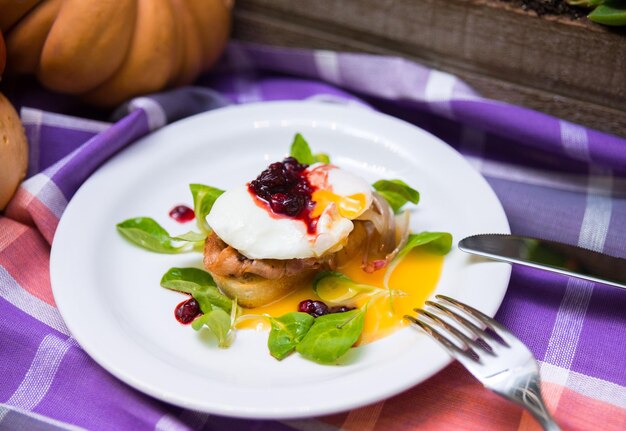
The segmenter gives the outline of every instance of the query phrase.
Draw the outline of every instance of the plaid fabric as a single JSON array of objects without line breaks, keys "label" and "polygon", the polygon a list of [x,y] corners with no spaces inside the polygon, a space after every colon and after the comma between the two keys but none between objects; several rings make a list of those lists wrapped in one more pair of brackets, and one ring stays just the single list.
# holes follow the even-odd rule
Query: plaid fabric
[{"label": "plaid fabric", "polygon": [[[326,417],[286,421],[256,421],[232,419],[183,410],[148,397],[123,384],[94,363],[73,340],[55,306],[49,283],[49,254],[56,227],[66,205],[82,182],[102,163],[141,136],[182,117],[233,103],[290,99],[315,100],[364,106],[397,116],[434,133],[463,154],[488,180],[504,205],[513,233],[543,237],[626,257],[626,140],[611,136],[523,108],[482,98],[453,76],[397,58],[232,44],[218,71],[201,79],[196,86],[133,100],[116,112],[116,122],[106,123],[23,107],[21,113],[31,147],[29,176],[0,218],[0,429],[58,430],[75,429],[106,430],[204,430],[227,429],[256,430],[388,430],[439,429],[513,430],[538,429],[536,423],[519,408],[483,389],[462,367],[454,363],[429,380],[396,397],[349,412]],[[626,291],[533,270],[516,267],[497,319],[513,330],[531,349],[540,361],[544,395],[550,408],[564,429],[626,430]]]}]

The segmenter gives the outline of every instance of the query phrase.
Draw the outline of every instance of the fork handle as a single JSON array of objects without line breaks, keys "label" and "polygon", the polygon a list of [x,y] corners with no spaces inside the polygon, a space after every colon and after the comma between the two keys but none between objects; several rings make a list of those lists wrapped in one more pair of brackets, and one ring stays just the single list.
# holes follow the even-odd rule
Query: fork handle
[{"label": "fork handle", "polygon": [[527,409],[540,424],[544,431],[561,431],[561,429],[555,421],[547,409],[541,395],[538,379],[536,376],[532,376],[524,385],[519,385],[517,390],[508,392],[494,391],[504,397]]},{"label": "fork handle", "polygon": [[547,411],[543,412],[535,412],[529,409],[531,413],[540,424],[544,431],[561,431],[561,429],[552,417]]},{"label": "fork handle", "polygon": [[544,431],[561,431],[561,429],[550,414],[545,408],[543,404],[539,407],[526,401],[509,396],[508,395],[500,394],[504,397],[520,405],[526,409],[540,424]]}]

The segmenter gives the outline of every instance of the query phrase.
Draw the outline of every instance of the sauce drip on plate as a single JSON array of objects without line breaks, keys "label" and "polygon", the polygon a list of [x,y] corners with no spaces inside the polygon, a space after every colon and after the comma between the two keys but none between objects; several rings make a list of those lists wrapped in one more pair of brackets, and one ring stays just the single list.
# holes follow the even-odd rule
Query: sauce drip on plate
[{"label": "sauce drip on plate", "polygon": [[195,216],[194,210],[189,207],[185,205],[178,205],[170,210],[169,215],[172,219],[180,223],[185,223],[194,220]]},{"label": "sauce drip on plate", "polygon": [[[363,332],[359,344],[369,343],[389,335],[408,324],[402,317],[406,314],[412,314],[413,308],[422,306],[426,300],[432,293],[440,276],[444,257],[416,249],[409,253],[395,269],[388,284],[391,289],[403,291],[405,296],[394,295],[392,304],[388,297],[381,297],[370,304],[367,310]],[[298,310],[299,303],[306,300],[322,300],[313,292],[312,287],[308,286],[294,292],[283,298],[271,304],[261,307],[250,309],[244,309],[243,314],[259,315],[268,314],[275,317]],[[371,285],[382,288],[385,271],[381,270],[370,274],[363,271],[360,264],[360,259],[354,259],[338,270],[356,282]],[[270,328],[265,318],[251,321],[244,321],[237,327],[260,330],[266,330]],[[368,300],[364,298],[355,304],[343,304],[361,306]]]}]

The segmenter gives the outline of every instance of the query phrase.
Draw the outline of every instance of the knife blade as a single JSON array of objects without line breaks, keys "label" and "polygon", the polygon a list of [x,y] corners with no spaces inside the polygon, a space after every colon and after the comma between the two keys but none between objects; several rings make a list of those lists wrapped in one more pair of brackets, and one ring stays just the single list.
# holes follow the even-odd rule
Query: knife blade
[{"label": "knife blade", "polygon": [[468,237],[461,240],[458,245],[460,250],[492,259],[528,266],[626,289],[626,259],[608,255],[580,247],[542,239],[504,234],[481,234]]}]

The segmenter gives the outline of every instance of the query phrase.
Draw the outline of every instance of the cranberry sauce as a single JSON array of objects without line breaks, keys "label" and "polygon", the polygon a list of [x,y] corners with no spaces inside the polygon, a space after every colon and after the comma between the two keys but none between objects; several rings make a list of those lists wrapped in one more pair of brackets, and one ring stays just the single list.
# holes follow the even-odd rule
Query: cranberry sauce
[{"label": "cranberry sauce", "polygon": [[185,301],[184,301],[177,305],[175,309],[175,317],[179,322],[183,324],[187,324],[191,323],[194,319],[202,313],[200,309],[199,305],[194,298],[191,298]]},{"label": "cranberry sauce", "polygon": [[298,311],[303,312],[309,314],[314,317],[319,317],[327,314],[340,313],[350,311],[356,308],[343,305],[331,307],[328,307],[324,302],[317,300],[311,300],[309,299],[301,301],[298,305]]},{"label": "cranberry sauce", "polygon": [[169,212],[169,216],[176,221],[180,223],[185,223],[193,220],[195,217],[194,210],[185,205],[178,205]]},{"label": "cranberry sauce", "polygon": [[284,215],[301,220],[306,224],[309,233],[314,233],[316,229],[317,219],[310,216],[315,204],[312,200],[312,194],[315,188],[310,184],[305,174],[306,164],[300,164],[294,157],[287,157],[281,162],[273,163],[254,180],[249,183],[248,187],[249,191],[270,208],[274,214]]},{"label": "cranberry sauce", "polygon": [[316,300],[304,300],[299,303],[298,307],[298,311],[309,314],[314,317],[319,317],[328,314],[329,310],[328,306],[324,302]]}]

